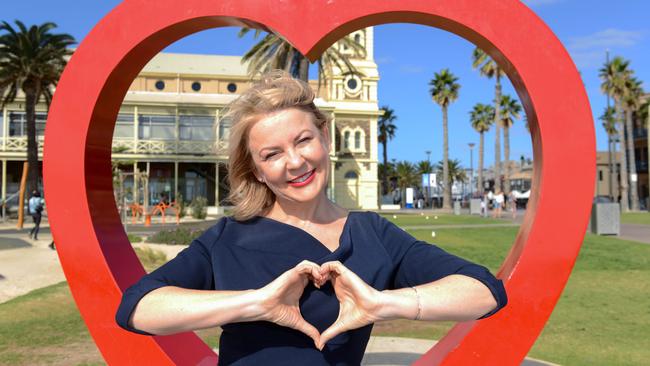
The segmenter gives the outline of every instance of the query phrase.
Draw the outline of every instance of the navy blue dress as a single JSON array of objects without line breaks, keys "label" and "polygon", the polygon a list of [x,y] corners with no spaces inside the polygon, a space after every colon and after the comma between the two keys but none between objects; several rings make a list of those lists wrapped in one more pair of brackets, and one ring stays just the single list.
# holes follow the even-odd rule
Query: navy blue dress
[{"label": "navy blue dress", "polygon": [[[376,290],[394,289],[424,284],[452,274],[461,274],[477,279],[488,287],[496,299],[497,307],[483,317],[491,316],[508,302],[502,282],[494,277],[487,269],[450,254],[435,246],[418,240],[386,219],[373,212],[350,212],[340,238],[339,247],[333,252],[304,230],[272,219],[258,216],[246,221],[237,221],[229,217],[222,218],[176,257],[153,272],[144,276],[135,284],[126,290],[116,314],[116,321],[124,329],[141,334],[147,333],[129,326],[127,321],[139,300],[151,290],[170,285],[185,288],[209,290],[245,290],[261,288],[305,259],[320,264],[337,259]],[[372,328],[372,324],[339,335],[326,344],[322,352],[315,348],[312,339],[298,331],[269,322],[259,321],[224,324],[220,340],[219,365],[357,365],[361,362]],[[305,320],[315,326],[322,334],[338,317],[339,305],[330,282],[317,290],[310,281],[300,300],[300,310]]]}]

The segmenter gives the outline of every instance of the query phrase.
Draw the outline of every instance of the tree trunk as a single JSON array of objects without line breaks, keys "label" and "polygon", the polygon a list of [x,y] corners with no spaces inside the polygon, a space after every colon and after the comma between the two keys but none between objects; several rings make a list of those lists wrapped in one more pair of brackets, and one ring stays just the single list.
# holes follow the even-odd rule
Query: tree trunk
[{"label": "tree trunk", "polygon": [[646,157],[648,176],[648,181],[649,195],[646,202],[647,202],[646,208],[650,213],[650,107],[649,105],[648,110],[646,125],[647,152]]},{"label": "tree trunk", "polygon": [[619,162],[620,182],[620,203],[622,212],[629,212],[628,182],[627,169],[627,159],[624,129],[625,128],[624,119],[621,103],[619,100],[615,100],[616,108],[617,122],[619,126],[618,133],[620,148]]},{"label": "tree trunk", "polygon": [[40,180],[40,168],[38,158],[38,146],[36,138],[36,120],[35,109],[37,101],[37,96],[39,92],[38,87],[35,82],[24,82],[23,90],[25,93],[25,107],[27,130],[27,160],[29,164],[28,179],[28,187],[30,195],[34,190],[38,190],[38,184]]},{"label": "tree trunk", "polygon": [[609,183],[609,189],[608,191],[610,199],[613,199],[613,184],[614,180],[613,155],[612,139],[612,135],[608,132],[608,153]]},{"label": "tree trunk", "polygon": [[451,183],[449,178],[448,155],[448,122],[447,107],[443,105],[442,109],[443,117],[443,182],[444,186],[443,197],[443,209],[451,209]]},{"label": "tree trunk", "polygon": [[501,132],[500,123],[500,109],[501,89],[500,76],[499,74],[500,70],[498,69],[496,73],[495,96],[495,152],[494,171],[495,189],[495,193],[501,190],[501,155],[500,136]]},{"label": "tree trunk", "polygon": [[637,182],[638,180],[636,168],[636,163],[634,147],[633,129],[632,116],[632,110],[626,108],[625,114],[626,116],[626,122],[627,136],[626,140],[627,144],[627,154],[629,162],[629,172],[630,178],[629,183],[631,206],[632,211],[639,211],[638,189]]},{"label": "tree trunk", "polygon": [[383,149],[383,158],[384,172],[382,182],[382,194],[387,194],[388,192],[388,181],[387,177],[388,173],[387,158],[387,137],[382,141]]},{"label": "tree trunk", "polygon": [[484,153],[484,132],[480,132],[479,152],[478,171],[478,176],[477,191],[481,194],[481,198],[484,190],[483,185],[483,175]]},{"label": "tree trunk", "polygon": [[299,63],[299,69],[298,78],[304,82],[308,82],[309,76],[309,62],[307,58],[301,54],[300,56]]},{"label": "tree trunk", "polygon": [[509,126],[503,125],[504,143],[504,163],[503,167],[504,175],[504,194],[506,197],[509,195],[511,187],[510,186],[510,179],[509,172],[510,174],[509,166],[510,168],[509,161],[510,152],[509,135]]}]

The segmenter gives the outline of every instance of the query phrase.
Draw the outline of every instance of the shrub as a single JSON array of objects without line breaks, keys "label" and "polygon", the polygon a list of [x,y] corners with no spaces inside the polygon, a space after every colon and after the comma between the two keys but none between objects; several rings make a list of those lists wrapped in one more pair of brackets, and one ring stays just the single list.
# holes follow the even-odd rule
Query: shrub
[{"label": "shrub", "polygon": [[135,251],[143,266],[148,273],[159,267],[167,262],[167,257],[162,251],[149,248],[134,248]]},{"label": "shrub", "polygon": [[138,243],[143,241],[143,238],[139,236],[132,234],[127,234],[127,235],[129,242],[134,243]]},{"label": "shrub", "polygon": [[192,218],[193,217],[197,219],[205,219],[207,215],[207,198],[199,196],[193,199],[190,205],[192,214]]},{"label": "shrub", "polygon": [[180,227],[172,230],[164,230],[157,233],[151,236],[147,240],[147,242],[164,244],[175,245],[189,245],[191,241],[199,236],[204,232],[200,229],[195,229]]}]

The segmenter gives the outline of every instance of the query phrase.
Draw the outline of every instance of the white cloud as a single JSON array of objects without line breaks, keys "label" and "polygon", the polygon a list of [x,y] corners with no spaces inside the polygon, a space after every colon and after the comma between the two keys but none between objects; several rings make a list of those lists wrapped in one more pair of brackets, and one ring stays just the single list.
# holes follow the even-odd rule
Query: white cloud
[{"label": "white cloud", "polygon": [[557,3],[562,1],[564,0],[523,0],[524,3],[530,7],[536,6],[547,5]]},{"label": "white cloud", "polygon": [[567,44],[567,48],[571,55],[575,63],[580,69],[587,68],[594,68],[598,67],[604,63],[606,50],[614,48],[623,48],[632,47],[643,41],[647,32],[643,30],[634,30],[632,31],[610,28],[587,35],[570,37]]},{"label": "white cloud", "polygon": [[375,59],[375,62],[378,64],[389,64],[394,62],[392,61],[394,61],[392,57],[379,57]]},{"label": "white cloud", "polygon": [[399,70],[400,72],[406,74],[414,74],[421,73],[425,70],[422,66],[412,65],[410,64],[400,65]]},{"label": "white cloud", "polygon": [[573,50],[588,50],[596,48],[604,49],[611,47],[630,47],[635,45],[642,41],[646,32],[644,31],[629,31],[611,28],[584,36],[570,38],[568,47]]}]

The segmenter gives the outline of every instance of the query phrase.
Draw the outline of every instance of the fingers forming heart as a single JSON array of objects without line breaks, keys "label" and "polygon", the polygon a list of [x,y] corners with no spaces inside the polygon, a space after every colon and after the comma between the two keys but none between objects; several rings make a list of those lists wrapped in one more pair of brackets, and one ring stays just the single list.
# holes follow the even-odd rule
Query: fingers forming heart
[{"label": "fingers forming heart", "polygon": [[[377,319],[373,314],[377,307],[377,291],[368,285],[364,281],[338,261],[325,263],[321,266],[306,260],[281,275],[263,289],[267,300],[264,305],[266,309],[266,319],[280,325],[296,329],[312,338],[316,347],[321,351],[329,340],[346,331],[359,328],[373,322]],[[340,304],[338,317],[334,323],[321,334],[317,329],[303,318],[299,306],[299,300],[307,283],[312,282],[317,289],[327,282],[331,280],[336,297]]]}]

